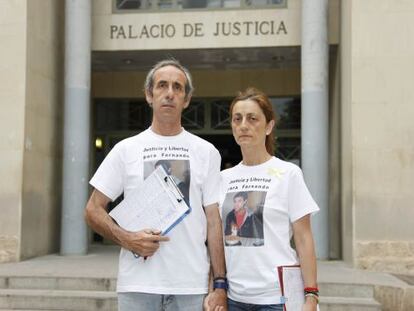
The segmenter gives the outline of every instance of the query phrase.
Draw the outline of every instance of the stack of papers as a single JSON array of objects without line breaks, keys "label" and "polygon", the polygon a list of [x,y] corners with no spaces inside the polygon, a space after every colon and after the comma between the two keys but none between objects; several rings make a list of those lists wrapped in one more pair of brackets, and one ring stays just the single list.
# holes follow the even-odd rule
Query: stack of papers
[{"label": "stack of papers", "polygon": [[160,230],[163,236],[168,232],[184,218],[192,209],[186,203],[182,194],[171,176],[167,174],[162,165],[159,165],[145,180],[140,186],[129,192],[122,202],[115,207],[109,214],[120,226],[126,230],[134,232],[145,229],[156,229]]}]

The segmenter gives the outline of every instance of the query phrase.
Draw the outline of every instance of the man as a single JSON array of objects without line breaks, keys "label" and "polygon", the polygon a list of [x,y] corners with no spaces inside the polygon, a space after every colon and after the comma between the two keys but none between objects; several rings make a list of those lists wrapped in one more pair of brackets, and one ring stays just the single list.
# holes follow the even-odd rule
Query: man
[{"label": "man", "polygon": [[[211,261],[211,272],[216,281],[213,289],[206,300],[207,308],[213,310],[226,310],[226,290],[225,267],[221,223],[218,208],[220,155],[213,145],[186,131],[181,126],[182,111],[189,105],[193,88],[191,77],[187,69],[174,60],[165,60],[156,64],[148,74],[145,83],[145,92],[146,100],[153,110],[153,117],[151,127],[138,135],[123,140],[114,147],[100,166],[90,182],[94,189],[86,208],[85,217],[91,228],[103,236],[122,246],[120,257],[117,287],[119,311],[152,311],[190,311],[201,310],[204,297],[207,292],[209,271]],[[190,170],[189,202],[192,209],[189,215],[166,236],[161,236],[158,228],[149,228],[136,232],[129,232],[119,227],[110,217],[107,212],[107,205],[122,193],[126,197],[152,172],[155,163],[160,160],[181,160],[183,170]],[[134,258],[133,253],[138,254],[139,258]],[[210,256],[209,263],[207,249]]]}]

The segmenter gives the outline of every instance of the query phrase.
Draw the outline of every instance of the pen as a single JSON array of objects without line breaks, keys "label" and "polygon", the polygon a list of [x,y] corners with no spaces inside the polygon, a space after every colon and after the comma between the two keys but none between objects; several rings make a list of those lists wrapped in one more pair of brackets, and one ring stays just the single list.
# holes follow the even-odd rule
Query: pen
[{"label": "pen", "polygon": [[[140,255],[135,253],[136,252],[131,251],[134,257],[136,258],[140,258],[141,256]],[[144,262],[147,258],[147,256],[144,256],[143,260],[144,258]]]},{"label": "pen", "polygon": [[[176,196],[177,202],[181,203],[183,200],[184,196],[181,191],[176,184],[172,177],[168,175],[169,176],[165,176],[164,179],[164,180],[167,184],[169,180],[170,182],[170,183],[175,189],[179,197]],[[174,196],[175,195],[177,194],[173,192]]]}]

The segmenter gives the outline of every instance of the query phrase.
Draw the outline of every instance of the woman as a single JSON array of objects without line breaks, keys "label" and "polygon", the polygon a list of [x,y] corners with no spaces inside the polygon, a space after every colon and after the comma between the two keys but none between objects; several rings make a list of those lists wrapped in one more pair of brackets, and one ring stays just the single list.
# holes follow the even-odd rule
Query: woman
[{"label": "woman", "polygon": [[[293,164],[274,157],[274,143],[273,128],[275,124],[275,115],[268,97],[254,88],[249,88],[234,99],[230,107],[231,124],[234,137],[241,150],[243,161],[236,166],[222,172],[222,216],[224,221],[233,208],[233,197],[241,191],[247,192],[247,209],[248,217],[252,217],[255,229],[249,237],[239,237],[240,244],[226,244],[225,251],[226,255],[227,275],[229,284],[228,299],[228,311],[251,310],[283,310],[283,302],[276,268],[280,266],[300,264],[304,282],[305,302],[301,310],[312,311],[317,310],[318,294],[316,279],[316,260],[310,222],[310,214],[319,210],[304,182],[300,168]],[[296,248],[296,252],[290,244],[292,230]],[[260,237],[253,232],[262,232]]]}]

